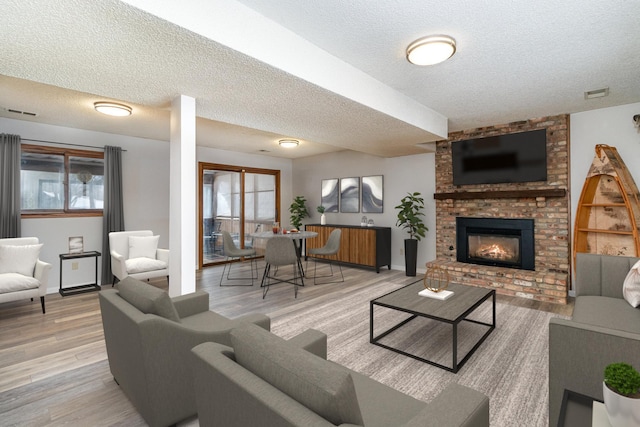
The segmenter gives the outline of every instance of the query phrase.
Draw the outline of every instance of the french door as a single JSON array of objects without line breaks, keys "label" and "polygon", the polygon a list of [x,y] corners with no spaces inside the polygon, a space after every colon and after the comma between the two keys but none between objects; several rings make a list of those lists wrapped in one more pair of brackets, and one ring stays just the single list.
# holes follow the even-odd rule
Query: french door
[{"label": "french door", "polygon": [[246,248],[254,246],[253,234],[262,230],[269,230],[274,221],[279,221],[280,170],[276,170],[242,167],[208,163],[199,163],[199,242],[200,240],[199,261],[200,267],[218,264],[226,260],[223,250],[223,232],[229,232],[237,247]]}]

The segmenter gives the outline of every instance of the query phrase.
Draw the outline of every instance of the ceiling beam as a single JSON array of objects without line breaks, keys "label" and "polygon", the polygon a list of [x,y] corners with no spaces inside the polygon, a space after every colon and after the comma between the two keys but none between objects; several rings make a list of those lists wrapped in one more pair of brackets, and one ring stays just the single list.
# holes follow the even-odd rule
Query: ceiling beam
[{"label": "ceiling beam", "polygon": [[201,1],[197,0],[122,0],[132,6],[255,59],[324,89],[423,130],[431,135],[432,140],[446,139],[448,135],[448,122],[446,117],[409,97],[395,90],[263,16],[239,2],[232,0]]}]

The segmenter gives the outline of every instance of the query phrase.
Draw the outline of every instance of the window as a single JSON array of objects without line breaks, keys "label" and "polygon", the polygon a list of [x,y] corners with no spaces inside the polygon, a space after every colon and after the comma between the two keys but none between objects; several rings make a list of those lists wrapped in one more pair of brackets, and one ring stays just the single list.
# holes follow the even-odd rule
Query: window
[{"label": "window", "polygon": [[58,148],[22,144],[21,171],[21,207],[23,215],[38,216],[49,216],[53,215],[72,216],[77,215],[84,216],[101,215],[103,207],[104,181],[104,156],[102,152]]}]

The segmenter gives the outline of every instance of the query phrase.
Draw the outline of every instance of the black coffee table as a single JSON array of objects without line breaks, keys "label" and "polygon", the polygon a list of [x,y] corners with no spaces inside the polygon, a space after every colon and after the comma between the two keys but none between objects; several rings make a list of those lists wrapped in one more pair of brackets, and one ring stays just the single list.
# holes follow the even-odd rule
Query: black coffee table
[{"label": "black coffee table", "polygon": [[[467,286],[453,283],[449,284],[447,290],[453,291],[454,295],[443,301],[426,297],[419,296],[418,292],[424,289],[422,280],[389,293],[370,301],[370,342],[373,344],[455,373],[460,369],[494,329],[496,324],[496,296],[494,289]],[[407,324],[418,317],[427,318],[452,325],[452,363],[450,367],[381,343],[381,339]],[[470,322],[488,327],[488,329],[462,359],[458,362],[458,324],[463,321]],[[374,336],[374,306],[384,307],[411,314],[411,316],[378,335]],[[490,297],[492,297],[492,323],[486,323],[466,318]]]}]

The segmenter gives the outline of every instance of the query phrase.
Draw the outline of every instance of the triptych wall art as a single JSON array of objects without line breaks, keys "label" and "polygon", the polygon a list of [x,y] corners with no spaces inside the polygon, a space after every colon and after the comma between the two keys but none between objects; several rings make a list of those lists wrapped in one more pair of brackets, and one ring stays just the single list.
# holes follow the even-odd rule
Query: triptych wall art
[{"label": "triptych wall art", "polygon": [[351,213],[359,213],[361,208],[363,213],[383,213],[383,175],[377,175],[375,176],[357,177],[326,179],[322,180],[321,187],[321,203],[324,208],[326,213],[334,212]]}]

